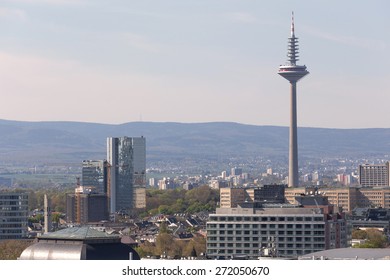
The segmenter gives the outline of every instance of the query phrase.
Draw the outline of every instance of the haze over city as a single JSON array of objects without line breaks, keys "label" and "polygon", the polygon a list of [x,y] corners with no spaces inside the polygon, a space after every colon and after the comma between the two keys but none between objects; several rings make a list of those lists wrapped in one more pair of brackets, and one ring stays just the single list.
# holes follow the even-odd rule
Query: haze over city
[{"label": "haze over city", "polygon": [[286,62],[287,42],[292,11],[295,11],[295,32],[300,41],[300,64],[306,64],[311,73],[300,82],[298,96],[298,126],[305,127],[350,128],[390,127],[390,119],[381,117],[387,109],[390,99],[386,85],[390,77],[388,68],[390,41],[387,31],[390,27],[389,1],[274,1],[232,0],[184,1],[177,0],[157,1],[13,0],[0,3],[0,79],[3,104],[0,119],[31,121],[75,121],[109,123],[115,124],[134,121],[193,122],[233,121],[246,124],[287,126],[289,122],[289,106],[288,85],[277,73],[279,65]]}]

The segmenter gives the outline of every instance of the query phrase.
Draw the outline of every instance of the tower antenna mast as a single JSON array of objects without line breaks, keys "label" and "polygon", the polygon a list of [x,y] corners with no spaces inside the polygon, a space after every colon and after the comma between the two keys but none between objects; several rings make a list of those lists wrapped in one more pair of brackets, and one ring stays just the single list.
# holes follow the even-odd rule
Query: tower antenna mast
[{"label": "tower antenna mast", "polygon": [[296,85],[298,81],[309,73],[306,69],[306,65],[297,65],[298,57],[299,57],[298,53],[298,39],[295,35],[294,16],[294,12],[292,12],[291,29],[291,35],[288,39],[288,44],[287,61],[286,65],[281,65],[279,68],[278,74],[287,79],[290,83],[290,119],[289,142],[289,176],[288,187],[297,187],[299,184],[298,161],[297,126],[297,118]]}]

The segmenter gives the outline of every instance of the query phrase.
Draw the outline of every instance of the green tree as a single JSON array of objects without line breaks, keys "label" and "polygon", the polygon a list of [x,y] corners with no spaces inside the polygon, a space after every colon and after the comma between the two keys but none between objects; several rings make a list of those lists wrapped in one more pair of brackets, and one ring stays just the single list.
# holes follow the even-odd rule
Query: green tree
[{"label": "green tree", "polygon": [[172,235],[171,235],[167,233],[161,233],[157,236],[156,241],[156,251],[155,253],[159,255],[170,255],[172,256],[173,245],[174,241]]},{"label": "green tree", "polygon": [[368,236],[367,232],[363,230],[358,229],[354,229],[352,232],[352,239],[366,239]]},{"label": "green tree", "polygon": [[389,243],[387,238],[385,234],[382,232],[376,229],[367,229],[366,231],[367,237],[367,241],[363,244],[356,245],[355,247],[360,248],[383,248],[387,247]]}]

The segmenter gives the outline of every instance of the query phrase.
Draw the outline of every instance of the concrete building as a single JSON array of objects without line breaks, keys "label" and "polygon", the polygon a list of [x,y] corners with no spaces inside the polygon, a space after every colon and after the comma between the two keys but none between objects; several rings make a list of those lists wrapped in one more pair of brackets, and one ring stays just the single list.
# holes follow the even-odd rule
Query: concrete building
[{"label": "concrete building", "polygon": [[237,207],[239,203],[250,202],[264,202],[266,201],[270,203],[284,203],[285,200],[284,193],[286,185],[266,185],[258,187],[250,188],[236,187],[232,187],[220,188],[220,208],[230,208]]},{"label": "concrete building", "polygon": [[388,162],[384,164],[368,164],[360,165],[359,168],[359,183],[361,186],[368,187],[376,187],[389,186],[390,178],[389,180],[390,172],[390,163]]},{"label": "concrete building", "polygon": [[228,208],[237,207],[238,204],[244,202],[247,198],[248,200],[248,196],[245,189],[243,188],[235,188],[228,187],[224,188],[220,188],[220,207],[223,208]]},{"label": "concrete building", "polygon": [[67,194],[66,199],[66,213],[68,223],[85,224],[93,222],[97,222],[109,219],[108,206],[108,202],[107,195],[101,193],[95,192],[93,188],[85,187],[81,186],[75,189],[75,193]]},{"label": "concrete building", "polygon": [[19,239],[27,237],[28,225],[28,193],[18,193],[0,192],[0,240],[5,239]]},{"label": "concrete building", "polygon": [[287,203],[294,204],[295,202],[295,197],[301,194],[311,195],[318,194],[328,197],[329,204],[342,208],[344,212],[351,212],[356,207],[375,207],[390,208],[390,187],[375,188],[341,187],[334,188],[328,187],[300,187],[298,188],[286,188],[285,193],[285,198]]},{"label": "concrete building", "polygon": [[144,137],[111,137],[107,139],[107,160],[110,166],[110,186],[108,193],[111,213],[127,211],[138,207],[137,206],[146,204],[146,196],[140,196],[141,192],[137,189],[146,189],[146,141]]},{"label": "concrete building", "polygon": [[239,256],[251,259],[260,257],[270,249],[274,257],[285,258],[297,258],[298,256],[328,249],[348,247],[348,231],[344,214],[339,212],[333,212],[330,206],[294,207],[282,204],[275,208],[240,208],[218,208],[215,214],[211,214],[207,223],[207,257],[212,258],[222,258],[227,259]]}]

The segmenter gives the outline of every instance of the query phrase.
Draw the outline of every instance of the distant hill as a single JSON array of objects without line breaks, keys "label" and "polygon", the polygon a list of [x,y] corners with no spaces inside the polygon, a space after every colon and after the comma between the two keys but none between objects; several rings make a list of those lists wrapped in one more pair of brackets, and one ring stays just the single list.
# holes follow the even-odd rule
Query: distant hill
[{"label": "distant hill", "polygon": [[[246,125],[237,123],[225,122],[195,123],[183,123],[133,122],[117,125],[76,122],[28,122],[0,120],[0,162],[10,161],[15,162],[79,162],[84,159],[104,159],[106,152],[106,138],[112,136],[145,136],[147,143],[147,156],[149,160],[156,160],[163,161],[167,159],[201,158],[227,156],[247,156],[288,157],[288,127]],[[359,157],[389,154],[390,148],[390,129],[335,129],[313,128],[298,128],[299,156],[322,157],[346,156]]]}]

